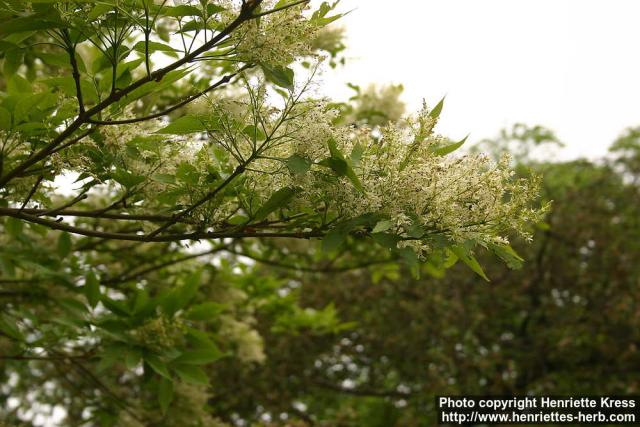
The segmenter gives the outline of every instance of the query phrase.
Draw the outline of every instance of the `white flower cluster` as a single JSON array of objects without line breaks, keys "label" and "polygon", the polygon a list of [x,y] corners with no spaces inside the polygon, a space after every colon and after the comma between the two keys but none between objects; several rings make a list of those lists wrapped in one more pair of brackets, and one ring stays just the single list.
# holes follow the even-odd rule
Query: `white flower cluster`
[{"label": "white flower cluster", "polygon": [[[310,7],[304,3],[245,23],[231,35],[232,43],[235,47],[237,57],[248,63],[265,63],[273,66],[276,65],[285,66],[302,56],[313,55],[314,50],[312,44],[318,29],[303,13]],[[261,6],[261,10],[270,10],[274,8],[275,1],[264,1]],[[231,16],[238,16],[235,11]]]},{"label": "white flower cluster", "polygon": [[[342,221],[368,214],[377,214],[386,222],[385,231],[401,236],[399,247],[410,246],[421,256],[430,250],[430,243],[437,236],[455,244],[471,240],[478,242],[505,242],[508,234],[514,232],[528,238],[528,225],[540,219],[543,210],[532,206],[537,194],[538,178],[516,179],[510,167],[510,159],[506,156],[496,164],[483,154],[469,155],[443,154],[442,147],[454,143],[432,131],[436,121],[425,107],[417,117],[383,127],[374,138],[370,129],[349,129],[332,125],[336,113],[320,102],[305,103],[305,112],[295,114],[277,134],[283,138],[269,150],[256,169],[267,173],[249,173],[256,192],[269,194],[281,187],[297,187],[302,189],[293,204],[296,209],[322,211]],[[331,156],[328,140],[333,140],[353,170],[364,191],[359,191],[348,176],[335,177],[333,171],[320,162]],[[293,173],[275,159],[287,159],[294,155],[306,159],[312,167],[305,173]]]},{"label": "white flower cluster", "polygon": [[221,316],[220,320],[221,324],[220,333],[225,339],[233,343],[237,357],[242,361],[246,363],[263,363],[266,358],[264,351],[264,346],[263,339],[256,330],[251,327],[248,323],[239,321],[230,316]]}]

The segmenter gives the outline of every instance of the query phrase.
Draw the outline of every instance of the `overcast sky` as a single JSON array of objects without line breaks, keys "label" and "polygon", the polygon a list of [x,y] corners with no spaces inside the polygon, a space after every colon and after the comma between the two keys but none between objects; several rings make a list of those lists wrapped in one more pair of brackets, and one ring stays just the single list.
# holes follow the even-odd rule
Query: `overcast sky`
[{"label": "overcast sky", "polygon": [[351,95],[344,83],[402,83],[405,87],[404,99],[411,109],[418,109],[423,96],[431,107],[446,93],[446,103],[438,129],[442,134],[458,139],[471,132],[471,142],[495,135],[502,128],[516,122],[544,125],[554,130],[567,146],[562,157],[596,157],[605,153],[609,144],[627,127],[640,124],[640,0],[341,0],[340,10],[354,10],[341,20],[348,33],[347,65],[322,77],[327,94],[341,99]]}]

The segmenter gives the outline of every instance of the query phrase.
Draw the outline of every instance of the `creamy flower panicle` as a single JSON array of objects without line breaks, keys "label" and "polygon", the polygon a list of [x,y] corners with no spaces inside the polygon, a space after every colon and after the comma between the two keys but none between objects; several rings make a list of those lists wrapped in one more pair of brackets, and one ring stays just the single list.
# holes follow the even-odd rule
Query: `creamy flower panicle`
[{"label": "creamy flower panicle", "polygon": [[[255,20],[244,23],[239,29],[231,34],[228,45],[233,46],[232,51],[237,59],[251,63],[263,63],[278,66],[286,66],[302,56],[315,56],[317,51],[312,44],[321,28],[304,15],[312,8],[306,2],[283,9],[277,13],[270,13]],[[225,26],[235,19],[240,12],[241,3],[228,0],[215,2],[224,9],[219,16],[221,26]],[[257,12],[273,10],[277,7],[282,7],[282,2],[270,0],[262,2]]]},{"label": "creamy flower panicle", "polygon": [[[529,226],[540,218],[544,210],[533,206],[538,187],[538,178],[516,179],[510,167],[510,157],[504,156],[497,164],[484,154],[462,155],[452,154],[442,155],[438,149],[453,142],[432,132],[437,121],[425,107],[417,116],[382,127],[374,132],[368,128],[337,127],[333,124],[338,113],[325,101],[309,100],[296,105],[289,117],[272,135],[272,140],[246,173],[248,183],[255,192],[266,197],[281,188],[296,188],[300,190],[290,206],[294,209],[327,213],[342,221],[368,214],[376,214],[391,224],[384,230],[401,236],[397,247],[411,247],[420,255],[426,254],[434,237],[445,238],[451,243],[460,243],[470,240],[480,243],[506,243],[508,235],[515,233],[530,239]],[[322,161],[332,155],[327,142],[332,140],[348,160],[363,188],[358,190],[347,176],[335,177]],[[294,156],[309,164],[308,172],[295,173],[282,164]]]}]

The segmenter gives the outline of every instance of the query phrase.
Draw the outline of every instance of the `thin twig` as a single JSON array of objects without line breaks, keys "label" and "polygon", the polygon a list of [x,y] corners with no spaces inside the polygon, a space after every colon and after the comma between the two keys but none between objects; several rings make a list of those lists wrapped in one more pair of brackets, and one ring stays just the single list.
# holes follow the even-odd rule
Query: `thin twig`
[{"label": "thin twig", "polygon": [[137,279],[140,277],[152,272],[162,269],[169,266],[174,265],[193,259],[209,255],[211,255],[226,249],[228,245],[221,245],[210,250],[194,254],[188,255],[151,266],[139,271],[121,275],[106,279],[100,281],[103,284],[107,284],[122,283]]},{"label": "thin twig", "polygon": [[88,189],[70,201],[56,208],[51,209],[43,211],[37,214],[37,216],[54,216],[60,212],[78,203],[83,200],[84,200],[88,197],[86,193]]},{"label": "thin twig", "polygon": [[72,69],[72,76],[74,80],[76,91],[76,95],[78,103],[79,115],[84,115],[85,109],[82,92],[81,85],[81,77],[79,72],[78,65],[76,58],[75,46],[71,46],[68,48],[68,52]]},{"label": "thin twig", "polygon": [[97,128],[93,127],[89,129],[88,129],[66,143],[58,147],[50,153],[54,154],[70,146],[75,144],[81,140],[95,131],[96,129]]},{"label": "thin twig", "polygon": [[230,184],[233,179],[244,172],[245,166],[250,160],[244,163],[246,164],[239,165],[229,177],[228,177],[219,185],[213,190],[209,192],[199,200],[188,208],[177,214],[169,221],[147,235],[151,237],[157,236],[161,232],[167,229],[195,210],[197,208],[208,201],[212,199],[229,184]]},{"label": "thin twig", "polygon": [[275,8],[267,11],[252,15],[252,18],[257,18],[272,14],[278,12],[294,7],[301,4],[307,3],[311,0],[300,0],[277,8]]},{"label": "thin twig", "polygon": [[239,69],[239,70],[222,78],[204,90],[192,95],[175,105],[160,112],[151,114],[147,116],[121,120],[104,120],[88,119],[89,123],[100,125],[117,125],[137,123],[165,116],[178,109],[190,103],[204,95],[229,82],[230,80],[241,72],[253,66],[248,64]]},{"label": "thin twig", "polygon": [[24,201],[21,206],[20,211],[23,211],[26,206],[30,200],[37,190],[37,189],[39,185],[43,179],[43,175],[40,175],[31,189],[29,193]]}]

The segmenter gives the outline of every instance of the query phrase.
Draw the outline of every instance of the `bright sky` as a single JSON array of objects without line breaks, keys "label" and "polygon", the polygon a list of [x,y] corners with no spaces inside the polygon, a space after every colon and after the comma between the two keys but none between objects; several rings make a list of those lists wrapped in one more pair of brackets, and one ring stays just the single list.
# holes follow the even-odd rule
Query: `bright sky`
[{"label": "bright sky", "polygon": [[340,10],[354,10],[340,21],[347,31],[348,65],[323,76],[327,95],[343,99],[352,94],[344,83],[402,83],[405,87],[404,99],[412,111],[419,107],[423,97],[432,107],[443,95],[447,96],[438,131],[455,139],[471,133],[470,142],[496,135],[499,130],[516,122],[544,125],[554,130],[567,147],[561,157],[597,157],[606,153],[607,147],[626,127],[640,124],[640,0],[341,0]]}]

